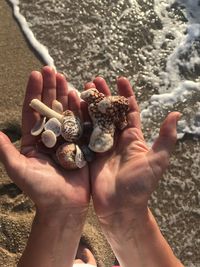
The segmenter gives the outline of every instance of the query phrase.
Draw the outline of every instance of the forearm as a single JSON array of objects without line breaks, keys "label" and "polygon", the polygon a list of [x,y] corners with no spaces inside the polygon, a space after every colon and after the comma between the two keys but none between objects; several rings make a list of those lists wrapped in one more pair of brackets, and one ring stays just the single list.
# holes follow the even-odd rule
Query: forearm
[{"label": "forearm", "polygon": [[29,237],[27,245],[23,254],[19,262],[18,267],[45,267],[71,267],[73,264],[73,262],[79,242],[84,222],[85,221],[86,211],[81,214],[72,213],[66,210],[65,214],[56,213],[48,214],[41,214],[37,211],[32,225],[32,229]]},{"label": "forearm", "polygon": [[[114,221],[111,228],[107,225],[103,223],[103,230],[119,262],[121,267],[183,267],[179,260],[176,258],[167,242],[162,235],[156,222],[153,216],[150,211],[147,211],[145,215],[140,218],[138,221],[137,218],[133,218],[132,222],[128,221],[124,221],[124,227],[123,224],[119,230],[118,225],[113,227]],[[127,229],[126,225],[132,225]]]}]

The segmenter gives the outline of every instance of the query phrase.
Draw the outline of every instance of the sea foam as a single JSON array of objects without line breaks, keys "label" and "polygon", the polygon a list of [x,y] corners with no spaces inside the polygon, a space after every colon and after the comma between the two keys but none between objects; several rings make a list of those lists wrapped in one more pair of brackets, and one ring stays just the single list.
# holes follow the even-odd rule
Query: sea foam
[{"label": "sea foam", "polygon": [[13,8],[13,13],[15,18],[18,22],[23,33],[32,47],[39,55],[45,63],[46,64],[56,69],[55,67],[53,58],[50,55],[47,47],[42,44],[36,39],[34,34],[30,28],[26,19],[20,12],[19,3],[21,2],[18,0],[7,0],[12,4]]},{"label": "sea foam", "polygon": [[[200,54],[197,48],[199,45],[200,32],[199,15],[199,6],[198,1],[193,0],[191,1],[179,1],[182,18],[176,17],[172,17],[172,13],[168,12],[176,1],[161,1],[157,0],[154,7],[155,11],[162,22],[162,29],[154,31],[154,47],[151,51],[151,60],[145,62],[146,64],[146,81],[150,80],[154,86],[158,88],[159,95],[152,95],[149,101],[143,103],[142,118],[145,124],[148,125],[151,120],[159,119],[159,117],[165,115],[170,111],[176,110],[181,112],[183,115],[178,125],[178,134],[179,138],[183,137],[185,133],[200,135],[200,83],[198,69],[200,66]],[[166,55],[166,62],[164,68],[160,68],[160,63],[163,57],[165,51]],[[154,139],[158,132],[156,128],[155,131],[151,131],[151,139]],[[163,52],[163,46],[170,47]],[[166,38],[170,33],[170,41]]]}]

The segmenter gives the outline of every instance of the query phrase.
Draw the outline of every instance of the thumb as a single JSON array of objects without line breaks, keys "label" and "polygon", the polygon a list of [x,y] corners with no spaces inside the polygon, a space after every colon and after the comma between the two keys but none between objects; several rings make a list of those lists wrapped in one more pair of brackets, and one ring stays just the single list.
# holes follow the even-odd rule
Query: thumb
[{"label": "thumb", "polygon": [[159,136],[154,143],[152,147],[152,150],[155,152],[165,151],[169,154],[170,154],[174,147],[176,143],[177,139],[177,129],[176,131],[177,123],[178,121],[181,116],[182,115],[178,112],[171,112],[166,118],[162,124],[160,128]]},{"label": "thumb", "polygon": [[161,178],[168,165],[169,161],[170,154],[174,147],[177,139],[177,133],[176,129],[177,123],[181,115],[179,112],[171,112],[167,117],[162,124],[160,128],[160,131],[159,136],[154,143],[151,150],[149,151],[148,158],[155,177],[154,176],[156,184]]},{"label": "thumb", "polygon": [[4,165],[7,171],[9,176],[13,176],[9,174],[11,173],[14,168],[15,170],[16,165],[18,165],[20,161],[20,159],[19,159],[21,155],[20,153],[11,142],[10,140],[4,133],[0,132],[0,160]]}]

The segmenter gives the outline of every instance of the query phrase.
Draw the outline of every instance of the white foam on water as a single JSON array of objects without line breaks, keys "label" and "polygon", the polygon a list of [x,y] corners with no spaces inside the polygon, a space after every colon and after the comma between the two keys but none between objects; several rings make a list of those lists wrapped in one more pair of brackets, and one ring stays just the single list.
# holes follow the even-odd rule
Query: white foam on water
[{"label": "white foam on water", "polygon": [[[163,24],[163,29],[154,31],[154,48],[150,51],[152,60],[149,61],[146,65],[146,76],[144,75],[146,80],[150,80],[154,87],[158,87],[159,95],[152,95],[149,102],[143,104],[142,118],[145,124],[146,123],[151,120],[152,116],[159,116],[166,113],[166,110],[172,111],[176,105],[182,103],[182,108],[179,109],[183,115],[178,128],[179,138],[183,137],[185,133],[200,135],[200,88],[199,77],[194,75],[190,78],[184,77],[184,72],[195,73],[196,66],[200,66],[200,55],[194,46],[195,42],[198,42],[200,37],[200,10],[199,1],[195,0],[188,1],[184,0],[180,0],[179,3],[184,9],[180,10],[188,21],[181,21],[175,17],[171,17],[169,10],[175,2],[175,0],[165,1],[155,0],[155,11]],[[164,55],[162,48],[163,43],[164,44],[173,50],[168,56],[166,48],[166,55],[167,59],[165,68],[161,68],[156,62],[159,62]],[[167,34],[171,34],[172,38],[170,41],[166,41]],[[156,129],[151,139],[154,139],[157,133]],[[143,59],[145,62],[145,54],[142,50]],[[147,53],[144,47],[143,50]]]},{"label": "white foam on water", "polygon": [[14,16],[18,22],[21,28],[21,29],[28,40],[30,44],[37,53],[38,53],[45,63],[45,64],[50,66],[56,69],[53,58],[50,55],[48,51],[48,48],[39,42],[35,37],[29,26],[27,21],[23,15],[20,12],[19,3],[21,2],[18,0],[7,0],[12,4],[13,8],[13,12]]},{"label": "white foam on water", "polygon": [[[18,22],[22,31],[26,37],[29,43],[32,47],[39,55],[42,59],[45,65],[46,65],[53,67],[56,71],[57,69],[55,65],[53,57],[50,55],[49,50],[47,47],[37,40],[33,32],[30,28],[28,23],[26,19],[20,12],[20,6],[19,8],[20,1],[18,0],[7,0],[12,4],[13,8],[13,14],[15,18]],[[73,85],[72,84],[68,82],[68,88],[69,90],[73,90],[75,89]],[[79,96],[80,95],[79,91],[76,90]]]}]

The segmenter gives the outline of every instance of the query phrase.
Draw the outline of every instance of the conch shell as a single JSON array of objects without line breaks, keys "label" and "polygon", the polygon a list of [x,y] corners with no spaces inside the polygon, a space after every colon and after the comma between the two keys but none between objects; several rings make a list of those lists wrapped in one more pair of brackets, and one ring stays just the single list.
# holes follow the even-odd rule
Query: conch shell
[{"label": "conch shell", "polygon": [[80,168],[83,168],[87,163],[84,157],[83,153],[79,147],[80,146],[73,144],[75,143],[64,143],[63,145],[59,146],[56,152],[56,155],[58,163],[64,168],[68,170],[72,170]]}]

